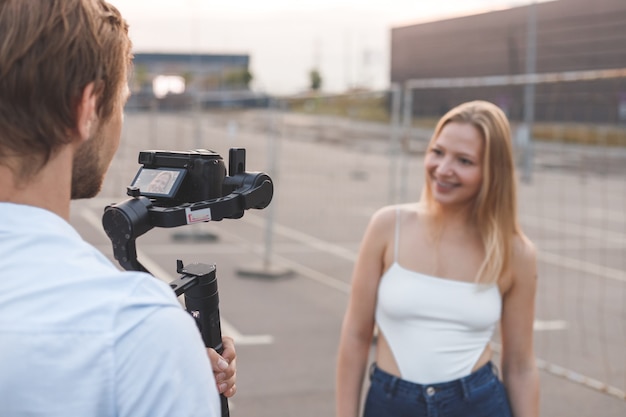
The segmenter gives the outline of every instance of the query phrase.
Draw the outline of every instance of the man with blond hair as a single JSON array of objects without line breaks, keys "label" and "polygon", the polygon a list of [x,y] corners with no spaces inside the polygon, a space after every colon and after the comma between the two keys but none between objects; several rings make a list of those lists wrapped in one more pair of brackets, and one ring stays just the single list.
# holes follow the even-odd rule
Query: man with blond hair
[{"label": "man with blond hair", "polygon": [[225,338],[223,355],[204,347],[194,320],[182,309],[170,287],[146,273],[119,271],[107,258],[82,239],[69,223],[71,200],[96,196],[120,141],[124,103],[128,97],[127,79],[132,57],[127,25],[116,8],[102,0],[0,0],[0,414],[4,416],[209,416],[221,416],[218,391],[229,397],[235,394],[235,350],[231,339]]}]

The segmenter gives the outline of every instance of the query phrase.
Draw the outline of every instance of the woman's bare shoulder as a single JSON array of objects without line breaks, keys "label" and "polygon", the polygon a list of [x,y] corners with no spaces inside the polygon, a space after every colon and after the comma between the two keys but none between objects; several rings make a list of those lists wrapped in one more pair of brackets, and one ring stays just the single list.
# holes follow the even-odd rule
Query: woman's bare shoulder
[{"label": "woman's bare shoulder", "polygon": [[536,260],[536,248],[534,244],[528,237],[521,233],[515,235],[512,242],[513,256],[515,260],[523,262],[533,261]]},{"label": "woman's bare shoulder", "polygon": [[396,212],[396,206],[388,205],[378,209],[371,215],[370,220],[370,224],[374,224],[387,223],[391,221],[395,218]]},{"label": "woman's bare shoulder", "polygon": [[523,234],[520,233],[514,236],[512,244],[512,266],[514,274],[517,280],[521,279],[526,280],[534,280],[536,277],[537,251],[535,246],[532,241]]},{"label": "woman's bare shoulder", "polygon": [[398,204],[385,206],[379,209],[372,215],[370,223],[377,225],[385,226],[394,225],[399,215],[403,221],[414,218],[426,217],[427,215],[425,208],[418,203],[408,203],[406,204]]}]

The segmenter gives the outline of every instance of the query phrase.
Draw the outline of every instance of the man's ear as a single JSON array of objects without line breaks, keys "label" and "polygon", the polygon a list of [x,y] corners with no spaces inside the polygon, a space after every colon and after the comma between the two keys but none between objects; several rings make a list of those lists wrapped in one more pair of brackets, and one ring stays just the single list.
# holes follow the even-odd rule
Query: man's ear
[{"label": "man's ear", "polygon": [[95,83],[93,82],[87,84],[83,90],[77,108],[77,131],[80,137],[81,142],[88,140],[91,136],[93,126],[96,122],[97,117],[96,110],[96,104]]}]

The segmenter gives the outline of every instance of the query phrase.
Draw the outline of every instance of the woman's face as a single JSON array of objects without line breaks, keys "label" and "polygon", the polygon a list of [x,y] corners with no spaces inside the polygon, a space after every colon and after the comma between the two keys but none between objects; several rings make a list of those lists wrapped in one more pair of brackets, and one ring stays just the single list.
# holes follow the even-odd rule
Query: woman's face
[{"label": "woman's face", "polygon": [[467,123],[451,122],[446,124],[432,144],[425,158],[425,166],[427,178],[431,186],[433,198],[440,204],[454,206],[470,204],[479,193],[483,177],[482,173],[484,141],[479,130],[474,125]]},{"label": "woman's face", "polygon": [[171,179],[171,174],[168,172],[161,172],[151,181],[148,187],[148,192],[165,193],[168,189],[168,185]]}]

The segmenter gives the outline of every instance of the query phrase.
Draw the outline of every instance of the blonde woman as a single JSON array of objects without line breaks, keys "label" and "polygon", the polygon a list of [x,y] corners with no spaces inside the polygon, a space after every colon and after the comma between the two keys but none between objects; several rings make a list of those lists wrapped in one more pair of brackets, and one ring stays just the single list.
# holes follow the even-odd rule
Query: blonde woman
[{"label": "blonde woman", "polygon": [[[427,416],[454,417],[537,417],[539,405],[539,380],[533,352],[533,325],[536,284],[536,251],[518,224],[516,209],[516,184],[509,123],[505,115],[497,106],[485,101],[474,101],[459,105],[442,117],[429,144],[424,162],[426,178],[420,202],[382,208],[373,215],[366,230],[354,269],[351,294],[341,333],[338,360],[336,397],[337,417],[357,417],[374,328],[378,328],[374,360],[367,375],[370,383],[363,411],[364,417]],[[502,354],[501,361],[502,381],[492,359],[490,343],[499,323],[501,332]]]}]

